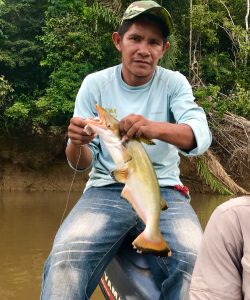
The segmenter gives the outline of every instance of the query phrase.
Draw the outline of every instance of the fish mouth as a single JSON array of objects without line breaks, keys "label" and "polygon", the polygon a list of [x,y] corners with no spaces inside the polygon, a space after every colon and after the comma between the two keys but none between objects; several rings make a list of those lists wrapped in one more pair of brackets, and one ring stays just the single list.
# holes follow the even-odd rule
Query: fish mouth
[{"label": "fish mouth", "polygon": [[102,128],[105,128],[106,126],[105,110],[102,108],[97,104],[96,103],[97,114],[98,112],[98,117],[93,118],[89,118],[88,121],[88,123]]}]

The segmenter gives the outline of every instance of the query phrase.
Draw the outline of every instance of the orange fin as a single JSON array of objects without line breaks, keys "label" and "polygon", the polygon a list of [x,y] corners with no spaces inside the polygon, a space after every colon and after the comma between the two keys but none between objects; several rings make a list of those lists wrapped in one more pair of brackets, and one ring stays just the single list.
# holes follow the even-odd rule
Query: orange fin
[{"label": "orange fin", "polygon": [[140,250],[137,252],[147,253],[151,253],[155,254],[159,256],[170,256],[172,255],[171,250],[169,246],[160,233],[160,236],[156,239],[152,240],[148,239],[144,230],[132,243],[133,246],[138,250]]},{"label": "orange fin", "polygon": [[121,183],[126,183],[126,182],[128,175],[128,168],[123,168],[125,169],[118,169],[111,172],[111,176],[117,181]]},{"label": "orange fin", "polygon": [[168,205],[166,200],[165,199],[161,197],[160,206],[161,204],[161,210],[165,210],[168,209]]},{"label": "orange fin", "polygon": [[129,201],[129,202],[133,202],[130,200],[132,199],[132,195],[130,191],[127,187],[126,184],[121,193],[121,197]]}]

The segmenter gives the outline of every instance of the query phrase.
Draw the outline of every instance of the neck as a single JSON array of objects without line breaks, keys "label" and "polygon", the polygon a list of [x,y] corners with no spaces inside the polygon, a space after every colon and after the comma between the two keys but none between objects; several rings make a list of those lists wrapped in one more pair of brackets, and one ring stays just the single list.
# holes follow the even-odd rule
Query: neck
[{"label": "neck", "polygon": [[148,75],[150,76],[144,77],[146,76],[137,76],[133,75],[127,76],[126,71],[125,73],[122,67],[121,74],[123,80],[127,85],[136,87],[137,86],[141,86],[145,84],[151,80],[154,74],[155,73]]}]

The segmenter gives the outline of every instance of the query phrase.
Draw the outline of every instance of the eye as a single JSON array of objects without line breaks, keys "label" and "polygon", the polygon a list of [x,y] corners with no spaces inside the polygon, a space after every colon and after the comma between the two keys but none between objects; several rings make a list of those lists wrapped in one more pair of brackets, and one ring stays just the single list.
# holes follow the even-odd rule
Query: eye
[{"label": "eye", "polygon": [[152,45],[161,45],[161,42],[157,40],[151,40],[150,43]]},{"label": "eye", "polygon": [[136,35],[133,35],[129,37],[130,40],[135,41],[139,41],[140,39],[140,37]]}]

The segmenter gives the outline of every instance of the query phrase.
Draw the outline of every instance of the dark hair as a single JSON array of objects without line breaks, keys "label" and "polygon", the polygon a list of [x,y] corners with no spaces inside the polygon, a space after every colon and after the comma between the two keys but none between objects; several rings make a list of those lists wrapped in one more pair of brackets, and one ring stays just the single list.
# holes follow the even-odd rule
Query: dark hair
[{"label": "dark hair", "polygon": [[168,29],[160,18],[151,14],[142,14],[132,19],[124,20],[120,26],[118,30],[118,33],[122,39],[124,35],[135,22],[139,20],[147,20],[159,26],[162,32],[163,42],[164,45],[166,43],[168,39],[169,33]]}]

